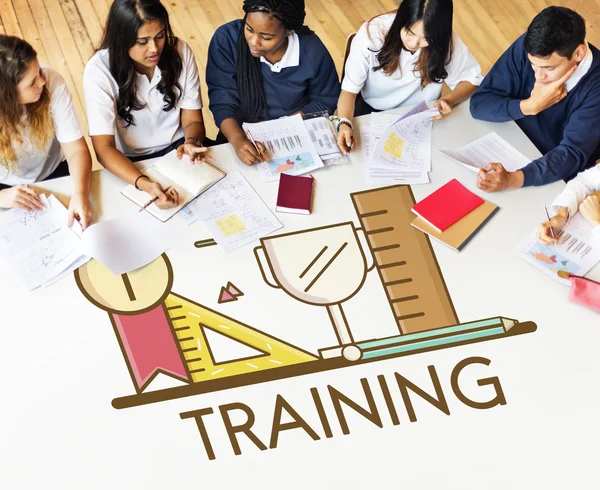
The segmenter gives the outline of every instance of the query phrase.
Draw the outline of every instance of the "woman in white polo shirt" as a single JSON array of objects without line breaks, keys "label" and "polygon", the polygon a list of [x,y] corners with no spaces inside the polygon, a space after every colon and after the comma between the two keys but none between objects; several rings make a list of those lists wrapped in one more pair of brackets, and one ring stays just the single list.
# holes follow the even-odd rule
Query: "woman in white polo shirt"
[{"label": "woman in white polo shirt", "polygon": [[84,92],[90,134],[94,148],[102,165],[120,178],[159,199],[156,204],[163,208],[178,205],[178,196],[175,189],[165,193],[161,186],[142,173],[133,162],[164,155],[176,148],[179,159],[185,152],[193,161],[210,160],[203,145],[205,136],[199,78],[194,56],[188,45],[174,36],[170,25],[167,11],[159,0],[115,0],[110,9],[101,46],[87,64],[84,73]]},{"label": "woman in white polo shirt", "polygon": [[[461,39],[452,30],[453,0],[402,0],[397,11],[378,16],[363,24],[352,41],[350,52],[346,63],[341,95],[338,101],[339,129],[338,144],[343,151],[349,151],[354,147],[353,132],[351,118],[376,111],[382,111],[432,100],[440,112],[439,119],[449,114],[452,107],[470,97],[482,80],[481,70],[477,62]],[[450,94],[440,99],[444,81],[453,90]]]},{"label": "woman in white polo shirt", "polygon": [[27,184],[73,174],[74,192],[69,205],[69,227],[77,218],[85,229],[92,219],[93,211],[89,198],[91,167],[91,156],[81,131],[70,93],[63,78],[51,68],[40,67],[35,50],[25,40],[12,36],[0,35],[0,208],[20,208],[31,211],[42,209],[43,205],[38,195]]}]

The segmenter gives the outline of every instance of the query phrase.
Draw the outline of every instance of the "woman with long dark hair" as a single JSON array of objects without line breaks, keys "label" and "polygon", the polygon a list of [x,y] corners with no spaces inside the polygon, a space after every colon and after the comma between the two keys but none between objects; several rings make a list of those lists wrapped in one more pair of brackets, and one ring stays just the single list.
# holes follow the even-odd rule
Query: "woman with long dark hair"
[{"label": "woman with long dark hair", "polygon": [[31,211],[42,209],[43,205],[39,197],[28,184],[73,174],[74,191],[69,204],[69,227],[77,218],[85,230],[92,218],[93,210],[89,200],[90,180],[92,163],[90,154],[82,133],[69,90],[63,78],[53,69],[40,66],[35,50],[25,41],[17,37],[0,34],[0,208],[20,208]]},{"label": "woman with long dark hair", "polygon": [[84,89],[90,136],[99,160],[104,167],[125,181],[159,199],[156,204],[163,208],[178,205],[178,196],[174,188],[165,193],[162,187],[140,171],[134,162],[164,155],[176,148],[179,159],[185,153],[192,161],[210,159],[203,144],[205,136],[199,78],[194,56],[189,46],[173,35],[166,10],[159,0],[115,0],[110,9],[100,48],[87,64],[84,73]]},{"label": "woman with long dark hair", "polygon": [[325,110],[333,114],[340,91],[338,76],[331,56],[319,38],[305,24],[305,0],[245,0],[243,4],[244,18],[221,26],[215,33],[210,43],[206,74],[211,110],[220,133],[216,142],[230,141],[242,163],[250,165],[263,161],[264,147],[258,143],[262,156],[247,138],[241,128],[242,122],[258,122],[298,113],[307,113]]},{"label": "woman with long dark hair", "polygon": [[[388,109],[418,104],[424,101],[433,101],[441,114],[434,119],[440,119],[450,113],[452,107],[470,97],[482,80],[481,69],[463,41],[452,31],[453,0],[403,0],[397,11],[381,15],[370,20],[363,25],[354,37],[346,64],[341,94],[338,103],[338,113],[340,120],[338,127],[338,144],[343,151],[351,150],[354,145],[351,117]],[[452,91],[449,95],[440,98],[444,81]]]}]

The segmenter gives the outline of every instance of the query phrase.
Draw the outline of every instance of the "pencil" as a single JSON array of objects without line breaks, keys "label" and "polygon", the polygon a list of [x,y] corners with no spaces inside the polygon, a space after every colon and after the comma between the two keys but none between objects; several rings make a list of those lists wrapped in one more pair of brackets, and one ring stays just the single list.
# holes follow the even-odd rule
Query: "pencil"
[{"label": "pencil", "polygon": [[[546,206],[544,206],[546,216],[548,221],[550,221],[550,217]],[[551,226],[550,228],[550,232],[553,239],[556,239],[556,237],[552,228]]]},{"label": "pencil", "polygon": [[[160,197],[156,196],[145,204],[145,205],[140,208],[139,212],[141,212],[144,210],[153,203],[159,199],[159,198]],[[166,193],[170,190],[172,186],[169,186],[162,192]]]}]

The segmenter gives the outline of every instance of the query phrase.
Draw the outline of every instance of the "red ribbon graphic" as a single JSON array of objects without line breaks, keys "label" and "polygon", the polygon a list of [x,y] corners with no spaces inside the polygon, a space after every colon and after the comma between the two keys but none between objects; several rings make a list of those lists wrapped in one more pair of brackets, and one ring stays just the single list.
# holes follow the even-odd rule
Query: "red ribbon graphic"
[{"label": "red ribbon graphic", "polygon": [[113,315],[115,325],[138,392],[143,390],[155,374],[159,371],[185,381],[189,381],[162,304],[154,309],[144,313],[133,315]]}]

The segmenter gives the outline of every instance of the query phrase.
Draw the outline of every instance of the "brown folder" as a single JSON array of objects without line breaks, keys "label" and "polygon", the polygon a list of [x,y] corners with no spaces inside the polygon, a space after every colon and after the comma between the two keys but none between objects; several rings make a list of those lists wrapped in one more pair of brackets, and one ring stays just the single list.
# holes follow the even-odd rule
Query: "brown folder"
[{"label": "brown folder", "polygon": [[456,250],[460,251],[467,243],[499,209],[496,205],[488,201],[484,201],[484,203],[452,225],[444,231],[440,232],[426,221],[419,217],[412,221],[411,225],[416,228]]}]

